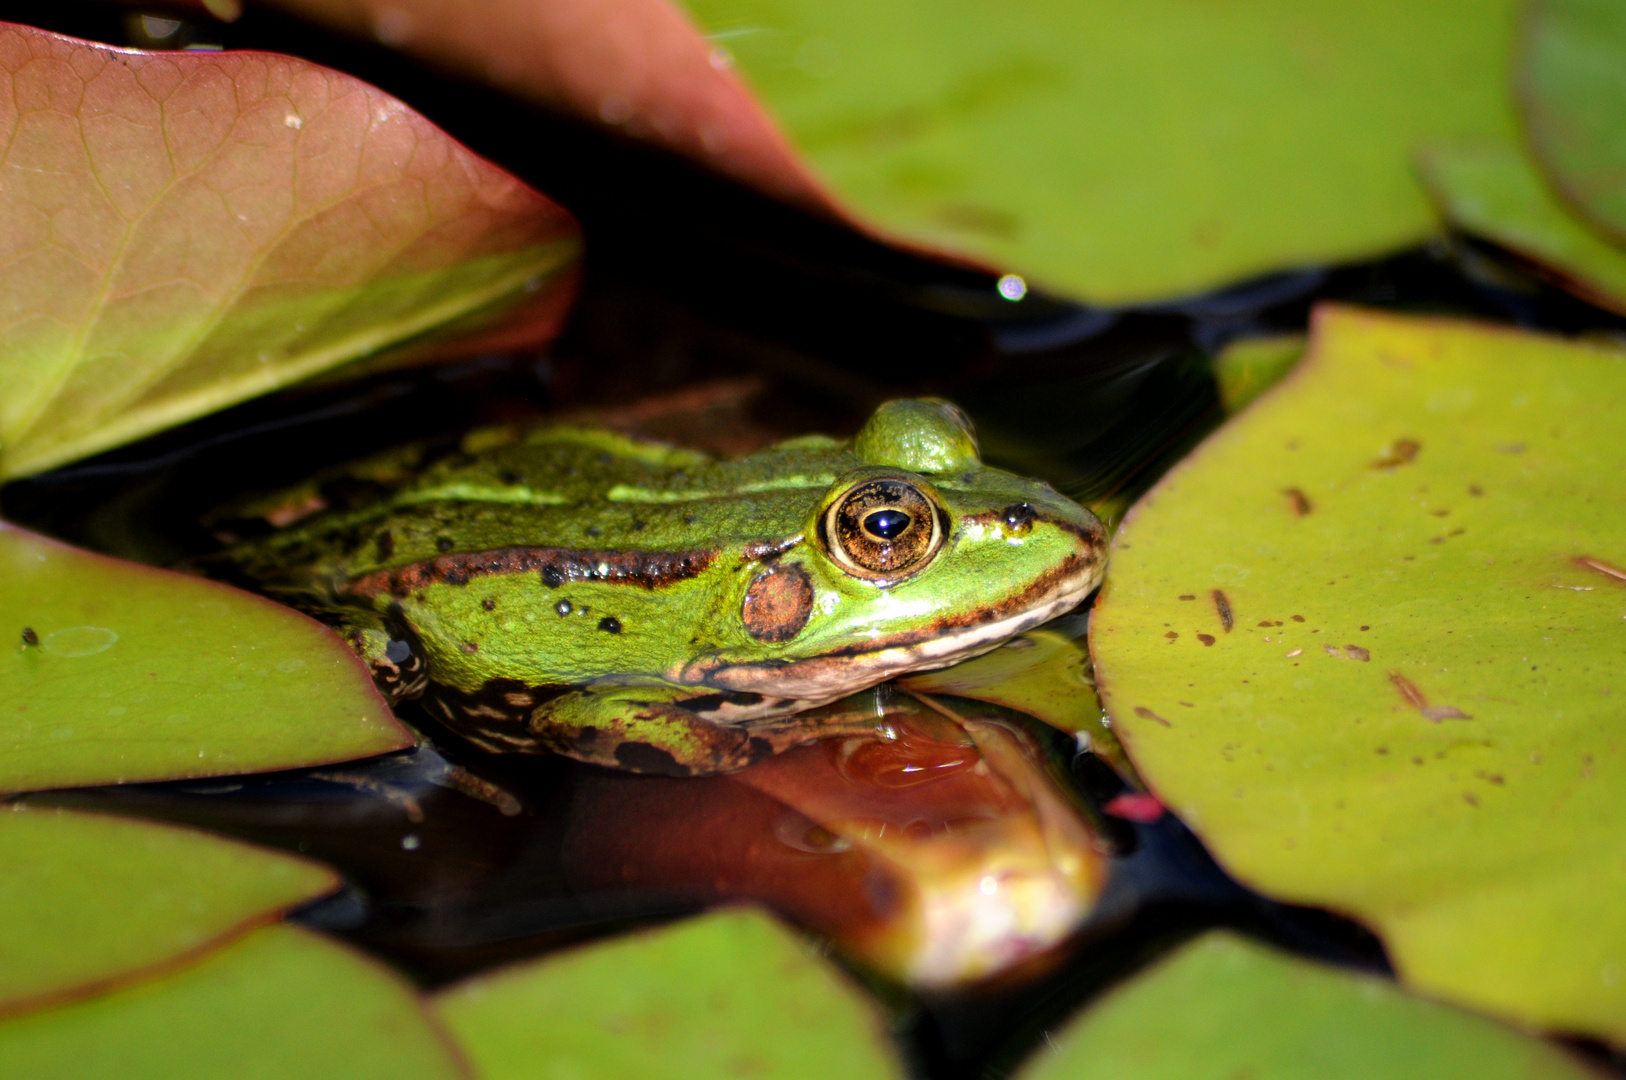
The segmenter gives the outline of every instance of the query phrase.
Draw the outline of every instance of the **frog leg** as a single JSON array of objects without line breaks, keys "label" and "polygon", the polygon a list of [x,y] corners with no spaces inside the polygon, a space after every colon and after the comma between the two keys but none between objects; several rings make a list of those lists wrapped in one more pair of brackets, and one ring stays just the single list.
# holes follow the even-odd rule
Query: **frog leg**
[{"label": "frog leg", "polygon": [[375,684],[391,705],[421,696],[429,682],[428,670],[415,636],[397,621],[384,614],[362,609],[332,608],[312,612],[315,616],[333,627],[371,670]]},{"label": "frog leg", "polygon": [[666,683],[626,686],[597,685],[563,694],[539,705],[525,723],[537,749],[556,752],[581,761],[639,773],[684,776],[736,771],[790,748],[862,726],[874,727],[874,717],[828,716],[810,722],[781,714],[802,710],[808,703]]}]

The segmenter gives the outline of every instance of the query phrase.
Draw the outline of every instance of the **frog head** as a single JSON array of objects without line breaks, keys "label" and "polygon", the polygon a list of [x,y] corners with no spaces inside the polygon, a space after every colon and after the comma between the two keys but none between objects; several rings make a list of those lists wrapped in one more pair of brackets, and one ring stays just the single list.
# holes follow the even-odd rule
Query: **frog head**
[{"label": "frog head", "polygon": [[942,667],[992,649],[1006,639],[1076,606],[1098,586],[1106,563],[1107,532],[1092,513],[1042,483],[983,465],[970,421],[952,404],[932,399],[908,399],[883,404],[851,443],[853,464],[828,487],[805,523],[800,542],[748,569],[739,603],[741,634],[732,645],[688,663],[679,680],[743,692],[825,701],[907,671]]}]

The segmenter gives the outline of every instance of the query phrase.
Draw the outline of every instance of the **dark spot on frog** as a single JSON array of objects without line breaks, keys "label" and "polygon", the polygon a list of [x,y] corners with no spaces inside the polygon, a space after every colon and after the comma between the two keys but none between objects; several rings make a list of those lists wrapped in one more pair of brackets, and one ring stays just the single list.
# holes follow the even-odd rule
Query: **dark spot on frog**
[{"label": "dark spot on frog", "polygon": [[455,543],[450,537],[439,537],[436,541],[436,547],[438,551],[443,553],[451,551],[455,547]]},{"label": "dark spot on frog", "polygon": [[1160,716],[1147,707],[1141,706],[1137,706],[1134,710],[1135,714],[1143,718],[1157,723],[1165,727],[1173,727],[1172,723],[1166,719]]},{"label": "dark spot on frog", "polygon": [[1214,636],[1208,634],[1200,633],[1195,636],[1205,646],[1210,646],[1214,645],[1216,640]]},{"label": "dark spot on frog", "polygon": [[496,601],[492,598],[488,597],[482,601],[482,608],[486,611],[491,611],[495,609],[496,605]]},{"label": "dark spot on frog", "polygon": [[562,584],[565,579],[563,572],[554,564],[550,563],[541,568],[540,574],[542,582],[549,588],[555,588]]},{"label": "dark spot on frog", "polygon": [[771,643],[790,641],[806,626],[812,612],[814,592],[808,572],[798,564],[775,564],[755,577],[742,600],[741,617],[746,632],[756,640]]},{"label": "dark spot on frog", "polygon": [[1007,527],[1014,533],[1019,535],[1030,531],[1031,527],[1037,516],[1036,512],[1030,504],[1024,503],[1017,503],[1006,507],[1002,513],[1003,519]]},{"label": "dark spot on frog", "polygon": [[602,531],[596,526],[588,526],[585,531],[587,536],[592,538],[596,538],[600,536]]},{"label": "dark spot on frog", "polygon": [[686,526],[692,526],[696,524],[697,518],[694,514],[686,514],[683,519],[683,524]]},{"label": "dark spot on frog", "polygon": [[1312,503],[1301,489],[1294,487],[1285,489],[1281,493],[1288,498],[1290,511],[1296,516],[1302,517],[1312,512]]},{"label": "dark spot on frog", "polygon": [[377,534],[374,540],[377,560],[382,562],[390,558],[394,551],[394,539],[391,530],[385,530]]},{"label": "dark spot on frog", "polygon": [[31,627],[22,627],[21,638],[24,646],[39,646],[40,640],[35,630]]},{"label": "dark spot on frog", "polygon": [[598,621],[597,629],[613,634],[619,634],[623,628],[621,622],[613,616],[605,616]]},{"label": "dark spot on frog", "polygon": [[500,482],[505,485],[516,485],[520,483],[522,479],[521,475],[509,469],[504,469],[499,471],[497,475]]},{"label": "dark spot on frog", "polygon": [[464,641],[460,647],[466,653],[473,654],[479,650],[479,645],[471,641]]},{"label": "dark spot on frog", "polygon": [[1291,620],[1297,622],[1302,623],[1306,621],[1302,615],[1295,614],[1290,616]]},{"label": "dark spot on frog", "polygon": [[1183,601],[1194,601],[1196,598],[1195,594],[1182,594],[1178,596],[1178,600]]},{"label": "dark spot on frog", "polygon": [[1234,623],[1234,617],[1231,605],[1225,593],[1217,588],[1210,593],[1224,632],[1228,633],[1232,630]]},{"label": "dark spot on frog", "polygon": [[673,755],[666,750],[642,742],[624,742],[615,748],[614,757],[621,766],[634,772],[671,776],[688,776],[692,770],[679,764]]},{"label": "dark spot on frog", "polygon": [[631,528],[635,531],[642,531],[647,527],[645,522],[637,520],[633,520]]},{"label": "dark spot on frog", "polygon": [[749,692],[722,692],[713,694],[701,695],[673,702],[677,707],[692,713],[706,713],[719,711],[724,705],[751,706],[763,702],[762,695]]},{"label": "dark spot on frog", "polygon": [[561,600],[555,605],[554,609],[559,616],[567,616],[572,613],[573,607],[570,601],[566,600]]}]

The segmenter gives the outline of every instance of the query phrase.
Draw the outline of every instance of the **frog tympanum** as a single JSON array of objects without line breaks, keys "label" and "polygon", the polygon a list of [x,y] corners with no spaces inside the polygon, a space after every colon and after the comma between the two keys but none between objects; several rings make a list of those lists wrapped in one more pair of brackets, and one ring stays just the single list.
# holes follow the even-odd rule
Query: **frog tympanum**
[{"label": "frog tympanum", "polygon": [[676,775],[731,770],[821,734],[793,716],[907,671],[943,667],[982,652],[1076,605],[1099,584],[1107,551],[1104,527],[1090,513],[1043,484],[982,465],[969,422],[954,406],[935,400],[896,400],[881,406],[853,441],[800,437],[730,461],[580,425],[480,430],[444,454],[411,449],[352,466],[342,479],[371,493],[369,499],[332,499],[335,479],[290,494],[265,518],[281,526],[226,553],[236,575],[323,618],[343,633],[394,701],[419,695],[450,728],[489,750],[557,753],[623,769]]}]

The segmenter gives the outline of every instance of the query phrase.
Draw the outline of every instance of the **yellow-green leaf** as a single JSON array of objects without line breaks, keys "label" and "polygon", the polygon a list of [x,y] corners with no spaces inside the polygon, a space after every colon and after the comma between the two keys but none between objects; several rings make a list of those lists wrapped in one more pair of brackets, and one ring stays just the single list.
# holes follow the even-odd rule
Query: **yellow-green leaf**
[{"label": "yellow-green leaf", "polygon": [[1367,0],[1361,3],[1303,3],[1296,0],[1119,0],[944,4],[921,0],[682,0],[727,62],[731,58],[817,174],[857,217],[911,243],[955,251],[1024,275],[1047,289],[1097,302],[1128,302],[1201,290],[1280,267],[1369,257],[1415,243],[1435,230],[1432,213],[1410,174],[1409,154],[1421,140],[1513,134],[1505,87],[1513,24],[1510,0]]},{"label": "yellow-green leaf", "polygon": [[0,522],[0,702],[0,791],[199,777],[290,768],[371,756],[414,744],[375,689],[367,669],[336,635],[313,620],[269,601],[213,582],[91,554]]},{"label": "yellow-green leaf", "polygon": [[83,993],[215,945],[236,932],[332,890],[339,883],[333,872],[311,862],[180,828],[105,816],[16,804],[0,811],[0,1011],[12,1012],[50,998]]},{"label": "yellow-green leaf", "polygon": [[508,304],[554,282],[577,250],[575,225],[557,205],[467,151],[402,103],[351,77],[290,57],[248,52],[143,53],[79,41],[22,26],[0,24],[0,289],[0,478],[28,474],[111,447],[303,378],[478,310]]},{"label": "yellow-green leaf", "polygon": [[428,1021],[411,986],[379,965],[309,932],[285,926],[263,928],[181,970],[93,998],[0,1021],[0,1075],[38,1080],[166,1080],[173,1078],[254,1078],[258,1080],[455,1080],[466,1075]]},{"label": "yellow-green leaf", "polygon": [[1406,995],[1387,980],[1345,972],[1282,954],[1223,931],[1199,938],[1111,992],[1064,1031],[1052,1037],[1021,1076],[1023,1080],[1439,1080],[1583,1080],[1597,1075],[1553,1046],[1456,1009]]},{"label": "yellow-green leaf", "polygon": [[1227,414],[1236,413],[1284,377],[1303,355],[1306,344],[1305,337],[1296,334],[1238,340],[1227,345],[1214,359],[1214,372],[1221,404]]},{"label": "yellow-green leaf", "polygon": [[1626,913],[1616,901],[1626,883],[1626,488],[1626,353],[1511,330],[1332,308],[1318,312],[1310,353],[1289,379],[1218,432],[1140,501],[1116,537],[1110,573],[1091,628],[1099,691],[1132,758],[1153,791],[1193,827],[1232,874],[1267,894],[1352,914],[1380,932],[1402,979],[1420,990],[1539,1025],[1626,1040]]},{"label": "yellow-green leaf", "polygon": [[1550,191],[1529,161],[1509,143],[1486,143],[1432,148],[1418,156],[1419,174],[1445,220],[1460,232],[1492,242],[1532,262],[1559,285],[1593,303],[1619,313],[1626,313],[1626,252],[1593,229]]},{"label": "yellow-green leaf", "polygon": [[737,1076],[861,1080],[902,1076],[874,1009],[807,945],[761,912],[738,910],[709,915],[664,929],[640,933],[477,977],[445,992],[436,999],[437,1012],[484,1080],[547,1080],[559,1077],[662,1077],[671,1080],[724,1080]]}]

